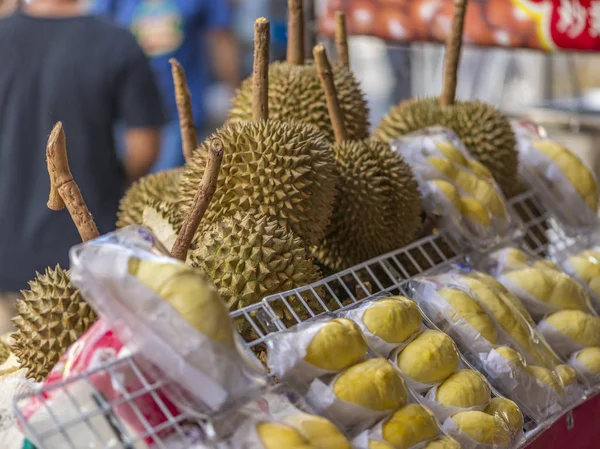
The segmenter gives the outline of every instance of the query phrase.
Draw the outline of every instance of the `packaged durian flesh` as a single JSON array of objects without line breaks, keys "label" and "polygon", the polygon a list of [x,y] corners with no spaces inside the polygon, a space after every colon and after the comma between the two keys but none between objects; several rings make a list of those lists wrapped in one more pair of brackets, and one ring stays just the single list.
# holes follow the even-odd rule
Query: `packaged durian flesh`
[{"label": "packaged durian flesh", "polygon": [[521,177],[540,198],[546,208],[563,226],[568,233],[575,235],[594,228],[598,223],[598,182],[594,173],[578,156],[562,145],[548,137],[543,129],[536,128],[535,124],[512,121],[511,123],[517,138],[520,164],[519,166]]},{"label": "packaged durian flesh", "polygon": [[406,403],[409,395],[406,384],[400,371],[389,361],[384,358],[374,357],[349,367],[337,375],[314,379],[311,383],[306,394],[307,401],[320,413],[324,413],[340,425],[343,430],[352,430],[359,432],[372,426],[379,420],[389,415]]},{"label": "packaged durian flesh", "polygon": [[489,414],[482,411],[468,411],[456,414],[444,421],[443,428],[446,432],[460,443],[463,449],[506,449],[511,447],[511,432],[507,423],[496,415]]},{"label": "packaged durian flesh", "polygon": [[286,331],[275,334],[267,340],[268,354],[268,366],[272,374],[281,379],[299,382],[309,382],[318,377],[328,374],[335,374],[366,359],[368,350],[367,343],[360,327],[353,320],[346,318],[334,318],[330,316],[320,318],[302,323]]},{"label": "packaged durian flesh", "polygon": [[576,352],[571,355],[568,362],[569,366],[573,367],[578,373],[582,373],[586,379],[587,379],[592,383],[597,384],[600,380],[600,347],[589,347]]},{"label": "packaged durian flesh", "polygon": [[592,300],[592,306],[596,312],[600,312],[600,246],[596,243],[591,244],[584,238],[582,242],[579,242],[568,248],[559,256],[560,264],[566,273],[570,275],[588,287],[588,291]]},{"label": "packaged durian flesh", "polygon": [[402,136],[390,142],[390,147],[410,165],[417,179],[427,214],[438,219],[441,228],[446,228],[453,233],[456,239],[471,246],[493,241],[514,231],[513,221],[506,204],[505,198],[488,169],[471,157],[455,133],[449,129],[435,126]]},{"label": "packaged durian flesh", "polygon": [[177,399],[207,413],[218,411],[232,402],[244,398],[265,384],[264,370],[257,359],[244,349],[230,319],[227,307],[214,286],[204,273],[170,257],[152,233],[138,226],[131,226],[74,247],[71,251],[72,283],[77,286],[106,322],[110,323],[124,344],[131,344],[140,354],[177,383]]},{"label": "packaged durian flesh", "polygon": [[364,301],[349,309],[338,313],[339,316],[353,320],[361,329],[369,345],[377,352],[386,357],[395,349],[406,346],[418,333],[422,327],[422,314],[414,301],[404,296],[384,296],[379,298]]}]

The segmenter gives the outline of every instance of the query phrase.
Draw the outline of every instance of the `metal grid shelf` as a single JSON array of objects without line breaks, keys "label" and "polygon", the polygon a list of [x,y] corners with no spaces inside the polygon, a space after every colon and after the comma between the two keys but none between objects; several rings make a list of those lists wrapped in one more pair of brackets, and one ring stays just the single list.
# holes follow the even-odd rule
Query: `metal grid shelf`
[{"label": "metal grid shelf", "polygon": [[[161,392],[170,385],[168,380],[153,381],[145,376],[134,356],[129,356],[104,365],[84,374],[44,388],[40,391],[15,398],[15,411],[38,449],[77,449],[73,439],[84,438],[89,449],[115,449],[193,447],[202,432],[202,419],[192,411],[173,413]],[[259,353],[269,335],[324,313],[341,309],[376,294],[407,294],[405,289],[410,279],[439,267],[463,260],[469,255],[461,251],[446,232],[440,232],[419,240],[408,246],[365,262],[306,286],[264,298],[260,303],[232,312],[231,316],[244,338],[248,347]],[[551,255],[570,244],[569,240],[531,192],[527,192],[513,199],[510,204],[523,222],[523,242],[536,254]],[[46,422],[42,432],[39,425],[34,429],[25,418],[25,404],[33,398],[40,402]],[[62,400],[71,402],[72,407],[70,415],[62,420],[53,412],[47,396],[56,391],[63,391]],[[92,380],[104,376],[110,380],[111,385],[123,393],[115,398],[107,398]],[[140,406],[145,398],[154,401],[163,415],[151,423]],[[135,429],[123,424],[116,416],[125,412],[136,421]],[[119,384],[119,379],[129,376],[129,385]]]}]

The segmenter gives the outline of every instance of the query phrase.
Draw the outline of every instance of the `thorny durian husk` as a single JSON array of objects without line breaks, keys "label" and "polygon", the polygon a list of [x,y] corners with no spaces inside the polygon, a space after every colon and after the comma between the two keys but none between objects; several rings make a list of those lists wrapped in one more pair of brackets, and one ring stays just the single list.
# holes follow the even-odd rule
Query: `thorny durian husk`
[{"label": "thorny durian husk", "polygon": [[[323,132],[330,141],[334,141],[334,135],[327,108],[325,97],[315,65],[312,60],[303,65],[291,65],[286,62],[275,62],[269,66],[269,118],[273,120],[298,121],[305,122],[313,125]],[[361,140],[368,138],[370,125],[369,120],[369,111],[365,97],[355,76],[347,67],[338,65],[333,68],[334,80],[344,117],[348,139]],[[230,121],[252,121],[252,77],[244,81],[233,101],[233,106],[229,114]]]},{"label": "thorny durian husk", "polygon": [[174,204],[174,210],[177,210],[175,206],[179,191],[179,184],[183,171],[182,169],[178,168],[154,173],[143,177],[130,186],[120,201],[116,227],[119,229],[133,224],[143,225],[143,213],[146,206],[150,203],[161,202],[165,204]]},{"label": "thorny durian husk", "polygon": [[82,298],[78,290],[71,284],[68,273],[57,265],[55,269],[47,268],[43,276],[39,272],[34,280],[29,282],[30,289],[22,291],[23,299],[17,301],[17,307],[18,315],[12,319],[17,330],[13,335],[13,349],[23,368],[27,368],[27,377],[39,382],[44,380],[66,350],[74,342],[95,322],[96,316],[89,304]]},{"label": "thorny durian husk", "polygon": [[452,106],[442,109],[437,98],[423,98],[404,101],[397,106],[391,108],[378,127],[374,134],[375,138],[385,142],[398,137],[430,126],[439,125],[452,129],[458,136],[472,156],[488,168],[501,189],[508,198],[512,197],[520,193],[520,181],[518,177],[518,153],[516,149],[516,138],[508,120],[494,107],[479,101],[464,102],[458,101]]},{"label": "thorny durian husk", "polygon": [[341,270],[401,247],[411,242],[420,227],[421,201],[417,183],[409,166],[385,144],[374,140],[360,141],[347,141],[335,144],[332,148],[340,173],[339,193],[325,239],[314,250],[316,258],[325,265],[336,270]]},{"label": "thorny durian husk", "polygon": [[338,179],[338,175],[328,141],[315,127],[298,122],[270,121],[230,123],[221,128],[206,141],[187,165],[180,186],[181,211],[185,214],[192,203],[206,164],[207,146],[216,138],[223,144],[224,153],[215,193],[203,218],[200,228],[200,234],[208,227],[238,213],[254,214],[258,213],[274,217],[282,227],[287,227],[307,244],[316,243],[323,238],[333,207]]},{"label": "thorny durian husk", "polygon": [[180,231],[183,223],[177,203],[152,199],[147,202],[143,209],[142,220],[140,224],[150,229],[167,250],[171,250]]}]

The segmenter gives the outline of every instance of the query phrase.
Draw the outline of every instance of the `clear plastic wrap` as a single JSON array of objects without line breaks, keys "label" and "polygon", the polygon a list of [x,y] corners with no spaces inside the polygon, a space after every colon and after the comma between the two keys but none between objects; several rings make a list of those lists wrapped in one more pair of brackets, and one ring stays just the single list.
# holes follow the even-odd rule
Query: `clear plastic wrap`
[{"label": "clear plastic wrap", "polygon": [[600,243],[597,236],[583,236],[576,240],[574,244],[566,248],[557,255],[561,268],[568,274],[587,286],[592,302],[592,306],[597,313],[600,313]]},{"label": "clear plastic wrap", "polygon": [[536,193],[542,200],[544,205],[565,228],[569,234],[575,235],[595,228],[598,224],[598,184],[594,173],[573,153],[566,148],[549,139],[545,131],[534,123],[527,121],[512,120],[511,123],[517,138],[520,162],[519,167],[521,177]]},{"label": "clear plastic wrap", "polygon": [[433,127],[400,137],[390,142],[391,148],[403,157],[411,167],[418,181],[426,212],[439,218],[441,227],[448,229],[456,239],[469,247],[487,245],[515,232],[515,219],[506,205],[505,199],[488,169],[471,157],[455,133],[448,129],[440,127]]},{"label": "clear plastic wrap", "polygon": [[141,227],[132,226],[73,247],[71,251],[72,281],[81,291],[83,295],[114,330],[122,342],[160,369],[181,388],[173,388],[173,401],[179,405],[212,414],[230,403],[253,394],[265,385],[265,373],[258,362],[244,348],[230,320],[226,307],[211,284],[203,274],[168,256],[151,232]]}]

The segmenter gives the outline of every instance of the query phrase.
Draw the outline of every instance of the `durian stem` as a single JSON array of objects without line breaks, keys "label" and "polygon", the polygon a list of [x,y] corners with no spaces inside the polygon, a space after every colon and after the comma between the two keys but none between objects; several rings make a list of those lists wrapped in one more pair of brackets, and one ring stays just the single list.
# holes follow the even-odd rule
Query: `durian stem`
[{"label": "durian stem", "polygon": [[171,65],[175,94],[176,103],[180,122],[180,129],[183,145],[183,153],[186,161],[190,161],[193,153],[198,146],[196,131],[191,103],[191,97],[188,86],[184,69],[174,57],[169,60]]},{"label": "durian stem", "polygon": [[336,11],[336,26],[335,35],[336,47],[338,63],[343,66],[349,68],[350,64],[349,59],[349,52],[346,29],[345,14],[340,11]]},{"label": "durian stem", "polygon": [[213,139],[209,145],[207,163],[200,185],[196,193],[188,215],[184,221],[180,232],[172,248],[171,253],[173,257],[183,261],[187,259],[188,250],[193,240],[194,236],[216,190],[218,175],[223,156],[224,148],[221,140]]},{"label": "durian stem", "polygon": [[291,65],[302,65],[304,62],[304,23],[303,0],[288,0],[288,32],[287,55],[287,62]]},{"label": "durian stem", "polygon": [[443,85],[440,101],[441,107],[447,107],[453,105],[455,101],[457,82],[457,74],[461,50],[464,26],[464,22],[467,5],[467,0],[454,0],[454,14],[452,24],[451,31],[446,40],[446,54],[444,66]]},{"label": "durian stem", "polygon": [[50,193],[47,205],[51,210],[61,210],[66,206],[78,230],[83,242],[99,237],[99,233],[93,218],[86,205],[79,189],[71,174],[68,162],[66,147],[66,138],[63,127],[60,121],[54,127],[49,137],[46,151],[47,165],[50,178]]},{"label": "durian stem", "polygon": [[317,44],[313,50],[313,55],[316,62],[317,68],[321,82],[321,85],[325,93],[328,110],[335,136],[336,142],[340,143],[347,139],[347,134],[344,122],[344,117],[339,102],[331,68],[325,48],[322,44]]},{"label": "durian stem", "polygon": [[254,32],[254,54],[253,77],[252,105],[253,121],[268,120],[268,84],[270,37],[269,21],[264,18],[260,18],[255,21]]}]

